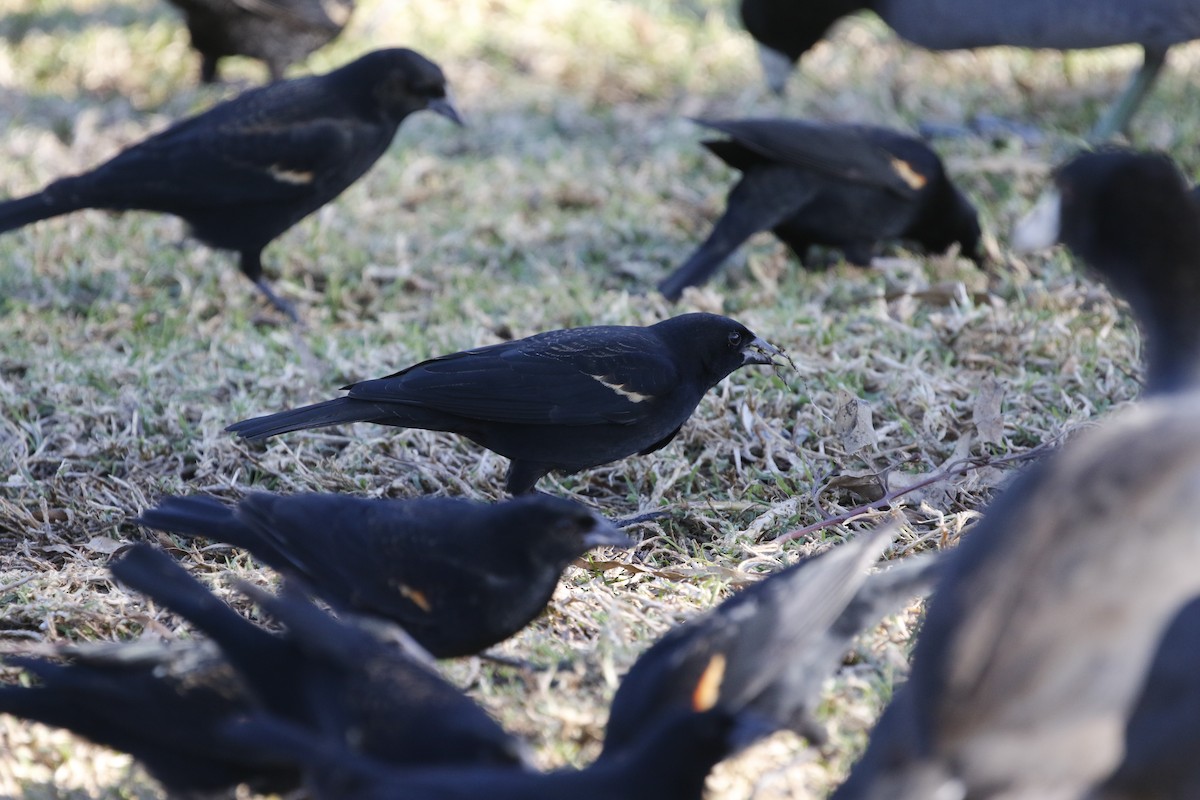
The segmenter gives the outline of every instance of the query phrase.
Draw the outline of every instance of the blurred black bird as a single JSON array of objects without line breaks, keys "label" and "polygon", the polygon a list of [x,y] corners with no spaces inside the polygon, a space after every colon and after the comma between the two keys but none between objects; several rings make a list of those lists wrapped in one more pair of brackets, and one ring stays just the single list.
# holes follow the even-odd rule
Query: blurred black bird
[{"label": "blurred black bird", "polygon": [[71,730],[91,741],[129,753],[174,796],[189,796],[221,792],[245,783],[259,793],[283,793],[299,787],[302,770],[221,735],[228,722],[255,710],[255,704],[240,679],[211,643],[177,642],[170,646],[144,639],[136,643],[65,648],[57,653],[59,659],[5,656],[7,666],[22,668],[37,681],[33,686],[0,686],[0,712]]},{"label": "blurred black bird", "polygon": [[1144,335],[1147,357],[1145,384],[1147,393],[1179,390],[1200,385],[1200,325],[1196,321],[1196,309],[1200,307],[1200,204],[1177,167],[1164,155],[1118,150],[1082,154],[1056,169],[1053,186],[1014,231],[1012,244],[1016,250],[1034,250],[1060,241],[1094,270],[1130,305]]},{"label": "blurred black bird", "polygon": [[697,313],[675,317],[647,327],[603,326],[556,330],[522,339],[430,359],[380,379],[351,384],[348,396],[233,424],[226,429],[246,439],[260,439],[291,431],[351,422],[363,422],[457,433],[511,460],[505,488],[512,494],[525,493],[550,471],[576,472],[636,454],[647,455],[665,446],[675,437],[708,390],[739,367],[749,364],[770,364],[782,352],[735,321],[718,315]]},{"label": "blurred black bird", "polygon": [[1093,800],[1187,800],[1200,796],[1200,764],[1195,756],[1200,750],[1200,642],[1200,597],[1196,597],[1181,608],[1163,634],[1142,686],[1142,690],[1125,727],[1123,754],[1119,766],[1089,797]]},{"label": "blurred black bird", "polygon": [[602,759],[631,745],[653,720],[693,704],[702,675],[715,661],[722,666],[721,696],[724,707],[753,711],[777,726],[790,728],[813,741],[823,742],[826,734],[814,715],[825,680],[834,673],[855,636],[904,603],[927,592],[938,566],[937,553],[910,557],[887,571],[868,575],[865,571],[891,542],[892,528],[884,526],[769,577],[737,594],[712,611],[671,629],[640,657],[623,679],[613,700],[605,735]]},{"label": "blurred black bird", "polygon": [[[789,658],[804,659],[807,645],[822,647],[823,632],[839,623],[863,581],[862,572],[890,541],[889,530],[878,530],[840,546],[730,600],[717,611],[684,626],[681,634],[670,633],[636,662],[619,689],[602,757],[583,770],[561,770],[545,774],[522,773],[509,769],[466,767],[427,769],[398,768],[356,753],[346,746],[265,714],[254,717],[233,734],[306,768],[310,790],[316,798],[346,800],[447,800],[485,796],[498,800],[700,800],[707,775],[717,762],[776,728],[792,708],[774,706],[775,699],[790,699],[790,692],[774,685],[779,680],[792,687]],[[782,598],[785,590],[797,591],[809,603]],[[874,604],[877,593],[867,592],[864,602]],[[844,650],[852,633],[838,636]],[[731,629],[738,624],[748,629],[742,635]],[[802,572],[809,581],[795,579]],[[867,622],[859,615],[854,624]]]},{"label": "blurred black bird", "polygon": [[1117,771],[1126,748],[1122,738],[1137,703],[1154,702],[1155,687],[1144,684],[1165,631],[1183,606],[1200,594],[1200,533],[1190,512],[1200,478],[1200,360],[1193,310],[1200,262],[1194,202],[1176,169],[1162,157],[1114,151],[1080,156],[1057,171],[1054,190],[1015,231],[1014,243],[1032,248],[1061,238],[1127,298],[1147,337],[1149,398],[1067,443],[1061,451],[1028,469],[988,508],[983,519],[946,560],[914,652],[912,675],[883,715],[863,757],[834,798],[1021,797],[1080,797]]},{"label": "blurred black bird", "polygon": [[489,763],[513,766],[523,764],[526,750],[474,703],[441,678],[423,659],[429,658],[414,644],[407,648],[396,645],[410,640],[393,626],[379,623],[371,630],[337,620],[294,591],[275,597],[246,584],[238,588],[286,630],[274,634],[248,621],[209,592],[168,555],[147,545],[135,545],[110,566],[116,579],[186,619],[216,643],[262,709],[339,740],[352,742],[361,752],[395,764]]},{"label": "blurred black bird", "polygon": [[728,195],[726,211],[702,245],[658,286],[667,299],[677,299],[685,287],[703,284],[732,252],[754,233],[770,230],[803,261],[811,245],[838,246],[852,263],[867,265],[877,242],[896,239],[913,240],[927,250],[941,252],[958,242],[965,256],[979,261],[980,229],[974,207],[950,181],[937,154],[919,140],[885,128],[825,124],[783,119],[701,120],[697,122],[732,137],[703,142],[715,155],[744,174]]},{"label": "blurred black bird", "polygon": [[219,59],[226,56],[247,56],[265,61],[273,81],[281,80],[285,69],[291,64],[304,58],[340,34],[355,7],[355,0],[167,0],[183,12],[193,48],[201,55],[201,80],[208,84],[217,80]]},{"label": "blurred black bird", "polygon": [[244,497],[234,509],[209,496],[167,497],[136,520],[149,527],[226,542],[245,549],[278,572],[300,578],[304,586],[335,607],[381,616],[397,622],[423,647],[438,658],[472,655],[504,640],[524,627],[546,607],[564,569],[587,550],[601,545],[630,546],[633,542],[606,521],[575,502],[543,495],[526,496],[493,505],[460,499],[370,500],[330,494],[277,495],[258,493]]},{"label": "blurred black bird", "polygon": [[189,224],[192,235],[211,247],[238,251],[242,271],[275,306],[295,320],[295,311],[274,293],[263,275],[261,252],[269,242],[341,193],[371,167],[387,149],[402,121],[411,113],[427,108],[462,124],[459,115],[446,96],[445,78],[436,64],[408,49],[374,51],[327,75],[294,79],[251,90],[132,146],[89,173],[57,180],[37,194],[0,203],[0,234],[43,219],[86,208],[153,211],[174,214]]},{"label": "blurred black bird", "polygon": [[758,43],[769,87],[780,94],[798,58],[824,37],[828,28],[841,17],[867,8],[875,12],[904,39],[931,50],[948,50],[1002,45],[1044,49],[1084,49],[1136,43],[1143,47],[1144,62],[1127,89],[1092,131],[1092,139],[1105,140],[1126,128],[1164,64],[1168,47],[1200,37],[1200,6],[1190,0],[956,0],[741,0],[741,14],[745,27]]},{"label": "blurred black bird", "polygon": [[273,747],[275,756],[307,765],[309,795],[316,800],[477,800],[482,797],[505,800],[702,800],[706,776],[717,763],[772,730],[751,715],[738,715],[719,708],[702,711],[677,711],[655,722],[617,757],[601,759],[581,770],[564,769],[542,774],[492,767],[399,768],[363,756],[340,744],[264,714],[234,725],[227,734],[267,750]]},{"label": "blurred black bird", "polygon": [[833,797],[899,800],[938,797],[1079,797],[1114,771],[1122,757],[1122,735],[1163,632],[1181,606],[1200,593],[1200,534],[1191,511],[1200,481],[1200,393],[1188,392],[1146,399],[1067,443],[1062,450],[1029,468],[986,510],[985,516],[944,563],[915,648],[911,675],[885,711],[860,762]]}]

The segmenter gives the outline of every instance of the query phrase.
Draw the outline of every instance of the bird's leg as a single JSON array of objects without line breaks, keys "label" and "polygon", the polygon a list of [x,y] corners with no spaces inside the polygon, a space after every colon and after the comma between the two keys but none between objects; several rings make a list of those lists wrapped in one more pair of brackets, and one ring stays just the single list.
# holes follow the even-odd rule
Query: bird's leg
[{"label": "bird's leg", "polygon": [[210,53],[202,53],[201,58],[200,79],[203,84],[215,84],[218,79],[218,57]]},{"label": "bird's leg", "polygon": [[256,286],[274,308],[284,314],[296,325],[301,325],[300,320],[292,304],[282,299],[276,294],[263,274],[261,259],[261,249],[257,250],[244,250],[240,252],[240,269]]},{"label": "bird's leg", "polygon": [[1125,131],[1133,117],[1144,100],[1165,63],[1167,49],[1152,49],[1147,46],[1144,50],[1144,61],[1142,67],[1135,73],[1128,86],[1118,99],[1109,109],[1093,129],[1088,140],[1096,145],[1110,139],[1117,134]]},{"label": "bird's leg", "polygon": [[276,294],[265,277],[260,277],[254,282],[258,289],[263,294],[273,307],[288,317],[292,323],[298,326],[302,325],[294,306],[289,302],[283,299]]},{"label": "bird's leg", "polygon": [[551,471],[552,467],[538,462],[514,460],[510,464],[506,478],[506,491],[515,496],[533,492],[537,482]]}]

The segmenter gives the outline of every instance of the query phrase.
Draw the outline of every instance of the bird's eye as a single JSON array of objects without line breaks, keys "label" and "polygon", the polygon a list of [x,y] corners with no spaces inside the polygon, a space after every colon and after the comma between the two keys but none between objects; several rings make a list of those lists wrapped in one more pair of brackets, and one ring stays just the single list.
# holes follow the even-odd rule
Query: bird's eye
[{"label": "bird's eye", "polygon": [[731,347],[736,347],[741,345],[742,339],[742,335],[737,332],[731,332],[728,337],[728,340]]}]

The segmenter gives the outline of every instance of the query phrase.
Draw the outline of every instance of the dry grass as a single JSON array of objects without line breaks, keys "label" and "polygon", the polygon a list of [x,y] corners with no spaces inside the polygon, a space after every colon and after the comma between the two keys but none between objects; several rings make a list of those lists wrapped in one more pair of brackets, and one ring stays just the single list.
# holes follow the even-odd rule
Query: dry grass
[{"label": "dry grass", "polygon": [[[899,45],[874,20],[849,20],[811,54],[785,102],[763,96],[751,45],[719,0],[600,2],[577,0],[365,1],[345,36],[305,65],[321,71],[378,45],[409,44],[441,62],[472,127],[460,132],[430,114],[407,121],[391,151],[365,180],[267,250],[267,260],[306,318],[313,361],[301,359],[290,332],[265,313],[228,256],[178,241],[178,223],[152,215],[81,213],[0,237],[0,646],[127,637],[178,623],[107,583],[105,562],[120,544],[151,537],[127,520],[165,493],[326,490],[396,498],[431,493],[499,498],[505,461],[449,436],[357,426],[245,446],[220,431],[231,420],[333,395],[343,382],[379,375],[426,356],[550,328],[593,323],[648,323],[676,311],[644,290],[688,254],[720,208],[731,174],[703,152],[687,115],[779,114],[912,126],[918,120],[957,122],[981,112],[1036,121],[1044,141],[961,139],[937,144],[1000,241],[1053,162],[1109,101],[1138,57],[1132,49],[1068,56],[1004,51],[936,56]],[[1004,256],[988,276],[952,259],[895,254],[866,271],[840,265],[819,274],[801,271],[770,237],[757,237],[713,287],[689,296],[682,308],[722,309],[797,357],[797,374],[744,370],[713,391],[679,439],[661,453],[546,482],[544,489],[583,500],[613,517],[669,508],[669,519],[642,526],[635,551],[597,555],[594,569],[571,569],[546,616],[499,651],[543,665],[568,660],[572,668],[526,675],[467,659],[446,671],[537,747],[544,766],[584,762],[596,751],[609,696],[635,656],[672,623],[719,602],[731,586],[837,542],[868,519],[781,547],[774,537],[861,502],[831,477],[886,472],[895,487],[967,455],[1020,453],[1095,418],[1136,394],[1137,336],[1104,290],[1072,272],[1064,255],[1024,262]],[[121,147],[264,76],[257,63],[233,63],[234,86],[197,89],[185,34],[165,4],[148,0],[12,0],[0,24],[0,195],[19,194],[111,155]],[[917,609],[865,637],[829,690],[830,747],[823,753],[781,734],[714,775],[713,798],[818,797],[842,775],[900,674]],[[119,757],[58,732],[0,717],[0,794],[30,797],[156,797],[153,784]],[[888,512],[906,523],[894,554],[951,543],[1006,474],[985,468],[910,494]],[[1195,170],[1198,127],[1185,93],[1200,49],[1181,50],[1138,123],[1139,144],[1164,148]],[[244,555],[183,543],[193,569],[224,587],[226,572],[267,579]],[[848,400],[868,406],[869,428],[838,424]]]}]

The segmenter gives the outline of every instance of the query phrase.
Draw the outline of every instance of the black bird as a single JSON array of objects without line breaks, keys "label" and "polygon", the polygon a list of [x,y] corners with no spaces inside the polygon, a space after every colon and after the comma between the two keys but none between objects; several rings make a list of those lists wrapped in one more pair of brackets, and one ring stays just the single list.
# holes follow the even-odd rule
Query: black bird
[{"label": "black bird", "polygon": [[[294,723],[353,743],[363,753],[396,764],[486,763],[510,766],[524,764],[525,749],[475,704],[436,674],[430,666],[393,642],[384,641],[379,632],[337,620],[294,591],[275,597],[249,585],[238,588],[286,630],[273,634],[248,621],[211,594],[168,555],[147,545],[135,545],[111,565],[112,574],[121,582],[188,620],[218,645],[231,666],[236,669],[261,708]],[[386,634],[400,638],[400,632],[388,624]]]},{"label": "black bird", "polygon": [[1012,246],[1019,250],[1034,250],[1060,241],[1104,279],[1130,305],[1143,332],[1147,354],[1145,385],[1149,393],[1196,387],[1200,378],[1200,326],[1196,322],[1195,311],[1200,305],[1200,205],[1177,167],[1166,156],[1118,150],[1081,154],[1055,170],[1053,187],[1014,231]]},{"label": "black bird", "polygon": [[221,733],[231,720],[255,711],[255,703],[237,674],[211,643],[177,642],[170,646],[148,640],[128,644],[66,648],[59,654],[66,662],[45,658],[5,656],[6,665],[23,669],[36,680],[35,686],[0,686],[0,712],[67,729],[94,742],[132,754],[172,795],[187,796],[221,792],[244,783],[259,793],[284,793],[300,786],[301,770],[241,743],[227,740]]},{"label": "black bird", "polygon": [[1081,156],[1057,171],[1056,189],[1016,231],[1016,242],[1030,247],[1062,238],[1125,295],[1148,338],[1150,397],[1067,443],[1061,451],[1025,471],[996,501],[944,565],[914,653],[912,674],[882,717],[863,758],[834,798],[919,798],[948,796],[1079,797],[1116,771],[1123,754],[1123,734],[1163,634],[1179,610],[1200,593],[1200,536],[1191,513],[1200,473],[1200,349],[1159,340],[1170,331],[1195,342],[1194,302],[1199,261],[1194,203],[1173,166],[1158,156],[1108,152]]},{"label": "black bird", "polygon": [[273,752],[278,757],[305,764],[309,774],[308,789],[314,800],[477,800],[481,797],[509,800],[702,800],[706,776],[717,763],[772,730],[751,715],[737,715],[720,708],[701,711],[682,710],[657,720],[617,757],[601,759],[582,770],[565,769],[541,774],[491,767],[463,767],[428,769],[397,768],[363,756],[340,744],[266,715],[258,715],[241,724],[234,723],[227,735]]},{"label": "black bird", "polygon": [[208,496],[168,497],[137,519],[145,526],[187,535],[207,537],[246,549],[274,570],[300,578],[305,586],[336,607],[382,616],[398,623],[436,658],[475,654],[521,630],[546,607],[564,569],[587,550],[600,545],[630,546],[632,541],[607,522],[577,503],[544,495],[525,496],[493,505],[460,499],[370,500],[330,494],[277,495],[255,492],[231,508]]},{"label": "black bird", "polygon": [[952,50],[1000,45],[1045,49],[1084,49],[1134,43],[1143,46],[1144,62],[1127,89],[1092,132],[1093,139],[1106,139],[1125,129],[1162,68],[1168,47],[1200,37],[1200,7],[1190,0],[941,0],[741,0],[741,13],[746,29],[761,44],[760,54],[770,87],[780,94],[796,61],[826,34],[827,29],[839,18],[866,8],[875,12],[904,39],[931,50]]},{"label": "black bird", "polygon": [[86,208],[153,211],[174,214],[189,224],[193,236],[211,247],[238,251],[241,271],[260,288],[272,304],[295,319],[295,312],[273,292],[262,273],[261,252],[269,242],[341,193],[371,167],[387,149],[402,121],[411,113],[427,108],[462,124],[457,112],[446,96],[445,78],[436,64],[408,49],[374,51],[327,75],[294,79],[251,90],[131,147],[90,172],[56,181],[37,194],[0,203],[0,234],[43,219]]},{"label": "black bird", "polygon": [[603,326],[556,330],[522,339],[430,359],[380,379],[351,384],[348,396],[233,424],[226,429],[246,439],[260,439],[291,431],[351,422],[363,422],[457,433],[511,460],[505,488],[512,494],[526,493],[549,471],[575,472],[636,454],[647,455],[665,446],[676,436],[708,390],[739,367],[749,364],[771,364],[780,351],[735,321],[716,315],[695,313],[672,318],[647,327]]},{"label": "black bird", "polygon": [[1089,797],[1093,800],[1183,800],[1200,797],[1200,767],[1195,756],[1200,750],[1200,676],[1196,667],[1200,662],[1200,597],[1196,597],[1181,608],[1163,634],[1142,686],[1142,690],[1125,727],[1123,754],[1120,765]]},{"label": "black bird", "polygon": [[803,261],[811,245],[838,246],[852,263],[867,265],[877,242],[895,239],[911,240],[931,251],[944,251],[957,241],[967,257],[979,260],[980,228],[974,207],[950,181],[937,154],[919,140],[885,128],[815,123],[783,119],[701,120],[697,121],[732,138],[704,141],[706,147],[744,175],[728,194],[726,211],[702,245],[658,287],[669,300],[677,299],[685,287],[703,284],[736,249],[754,233],[770,230]]},{"label": "black bird", "polygon": [[[859,537],[736,596],[714,612],[671,632],[642,656],[625,677],[615,699],[602,757],[585,769],[538,774],[492,768],[402,769],[355,753],[341,743],[262,714],[230,733],[306,768],[311,792],[316,798],[347,800],[454,800],[486,796],[499,800],[613,800],[700,800],[706,776],[716,763],[788,720],[798,698],[790,659],[820,671],[833,665],[806,659],[809,645],[825,650],[824,639],[837,639],[840,652],[872,615],[854,611],[853,632],[833,631],[846,624],[852,603],[875,607],[881,595],[897,599],[903,586],[917,591],[928,561],[899,581],[893,572],[885,588],[866,590],[861,573],[891,541],[889,529],[881,529]],[[813,675],[806,682],[819,684],[824,675]]]},{"label": "black bird", "polygon": [[936,797],[1079,797],[1113,771],[1122,757],[1122,733],[1164,630],[1179,608],[1200,592],[1200,537],[1192,509],[1200,479],[1200,393],[1190,392],[1147,399],[1067,443],[1062,450],[1029,468],[996,500],[943,565],[914,653],[911,675],[885,711],[863,757],[834,797],[900,800]]},{"label": "black bird", "polygon": [[326,44],[341,33],[355,7],[356,0],[185,0],[167,0],[183,13],[193,47],[201,56],[201,80],[208,84],[217,81],[219,60],[226,56],[248,56],[266,62],[272,81],[282,80],[285,68]]},{"label": "black bird", "polygon": [[722,669],[721,697],[724,706],[755,712],[779,727],[789,727],[813,741],[824,741],[824,729],[813,716],[826,678],[834,673],[855,636],[906,601],[927,591],[938,564],[937,553],[910,557],[887,571],[868,575],[864,572],[890,543],[892,528],[882,527],[769,577],[737,594],[712,611],[671,629],[641,656],[624,678],[613,701],[606,730],[602,759],[629,746],[654,718],[667,716],[673,708],[687,708],[693,701],[699,676],[717,659]]}]

